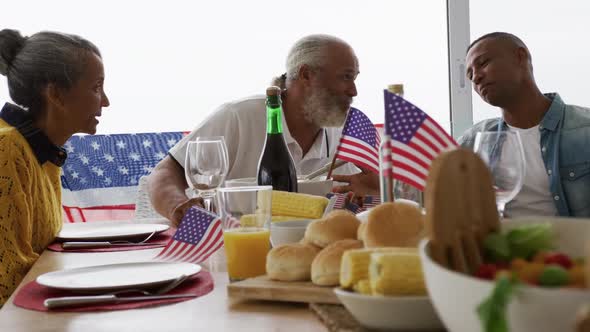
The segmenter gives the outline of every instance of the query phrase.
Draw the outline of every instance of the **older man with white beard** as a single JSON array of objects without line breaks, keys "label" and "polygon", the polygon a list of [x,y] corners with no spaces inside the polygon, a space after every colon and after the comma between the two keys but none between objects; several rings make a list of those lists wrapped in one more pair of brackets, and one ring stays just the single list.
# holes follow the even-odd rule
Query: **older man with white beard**
[{"label": "older man with white beard", "polygon": [[[326,35],[311,35],[298,40],[289,52],[286,63],[286,73],[272,82],[282,88],[284,136],[299,175],[308,174],[331,161],[334,156],[341,134],[341,129],[353,99],[357,94],[355,80],[359,72],[358,60],[352,48],[341,39]],[[177,224],[190,206],[200,203],[198,199],[190,199],[184,194],[187,187],[183,169],[187,143],[199,136],[224,136],[227,145],[229,160],[229,171],[226,179],[256,177],[259,158],[266,138],[266,118],[265,95],[250,97],[224,104],[200,124],[187,136],[169,151],[169,155],[160,162],[149,177],[150,197],[155,210]],[[348,164],[337,170],[335,179],[350,183],[339,190],[355,190],[361,194],[378,191],[378,177],[368,172],[360,172],[353,164]]]}]

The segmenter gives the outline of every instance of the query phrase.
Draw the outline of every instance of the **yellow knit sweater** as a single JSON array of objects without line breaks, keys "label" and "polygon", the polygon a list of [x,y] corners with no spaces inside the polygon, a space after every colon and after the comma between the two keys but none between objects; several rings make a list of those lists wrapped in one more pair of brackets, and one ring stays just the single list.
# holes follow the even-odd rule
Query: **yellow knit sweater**
[{"label": "yellow knit sweater", "polygon": [[0,307],[4,304],[41,253],[54,239],[62,226],[60,168],[49,162],[40,165],[27,141],[16,129],[0,118]]}]

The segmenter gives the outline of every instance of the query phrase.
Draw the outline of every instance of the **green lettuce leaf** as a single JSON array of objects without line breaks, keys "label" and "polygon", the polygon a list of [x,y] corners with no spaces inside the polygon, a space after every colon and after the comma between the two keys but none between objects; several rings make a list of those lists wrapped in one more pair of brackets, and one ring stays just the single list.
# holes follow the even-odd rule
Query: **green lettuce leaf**
[{"label": "green lettuce leaf", "polygon": [[505,235],[509,244],[512,258],[517,257],[526,259],[533,255],[537,252],[543,250],[548,250],[552,248],[553,236],[551,225],[547,222],[542,224],[526,225],[511,230]]},{"label": "green lettuce leaf", "polygon": [[516,287],[517,282],[506,276],[503,276],[498,279],[492,292],[477,308],[477,313],[483,328],[484,332],[507,332],[509,331],[507,319],[507,308]]},{"label": "green lettuce leaf", "polygon": [[506,236],[507,235],[496,233],[489,233],[484,240],[484,256],[494,262],[508,262],[511,258],[510,245]]}]

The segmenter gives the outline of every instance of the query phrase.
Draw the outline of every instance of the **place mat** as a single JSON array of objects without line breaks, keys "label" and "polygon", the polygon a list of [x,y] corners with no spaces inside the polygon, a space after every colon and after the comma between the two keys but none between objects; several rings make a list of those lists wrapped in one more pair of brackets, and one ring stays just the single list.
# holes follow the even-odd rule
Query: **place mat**
[{"label": "place mat", "polygon": [[315,313],[325,326],[332,332],[360,332],[375,331],[362,327],[343,305],[311,303],[309,306],[310,310]]},{"label": "place mat", "polygon": [[[190,300],[207,294],[213,290],[214,286],[213,278],[208,271],[202,271],[188,279],[182,284],[166,294],[194,294],[194,297],[140,301],[121,303],[97,304],[74,307],[66,307],[49,310],[43,304],[44,300],[51,297],[74,296],[78,296],[81,294],[67,291],[52,289],[41,285],[34,281],[30,282],[18,291],[14,299],[14,305],[27,309],[46,312],[78,312],[99,311],[122,310],[156,306],[166,304],[180,302]],[[125,295],[128,296],[138,296],[138,294]]]},{"label": "place mat", "polygon": [[61,242],[54,242],[50,244],[46,249],[57,252],[70,252],[74,253],[91,252],[105,252],[126,251],[157,248],[165,246],[176,232],[176,228],[171,227],[164,232],[154,235],[151,239],[146,242],[146,245],[136,246],[112,246],[100,248],[88,248],[66,249],[62,248]]}]

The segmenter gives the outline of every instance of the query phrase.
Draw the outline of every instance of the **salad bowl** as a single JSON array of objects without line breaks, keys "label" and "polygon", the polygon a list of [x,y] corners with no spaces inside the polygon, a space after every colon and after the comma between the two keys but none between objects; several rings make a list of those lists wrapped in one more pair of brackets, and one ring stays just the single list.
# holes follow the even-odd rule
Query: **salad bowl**
[{"label": "salad bowl", "polygon": [[[478,315],[478,308],[495,290],[496,283],[453,271],[441,266],[431,258],[429,250],[429,240],[425,239],[420,244],[419,250],[424,271],[426,286],[437,313],[449,331],[485,331]],[[586,304],[590,304],[590,293],[589,289],[563,288],[550,288],[518,283],[511,294],[505,308],[507,328],[503,331],[537,332],[573,331],[577,312]],[[501,225],[503,233],[526,225],[550,225],[552,248],[573,258],[584,258],[590,233],[590,219],[574,219],[573,218],[523,218],[503,221]],[[520,240],[527,241],[534,235],[523,233]]]}]

